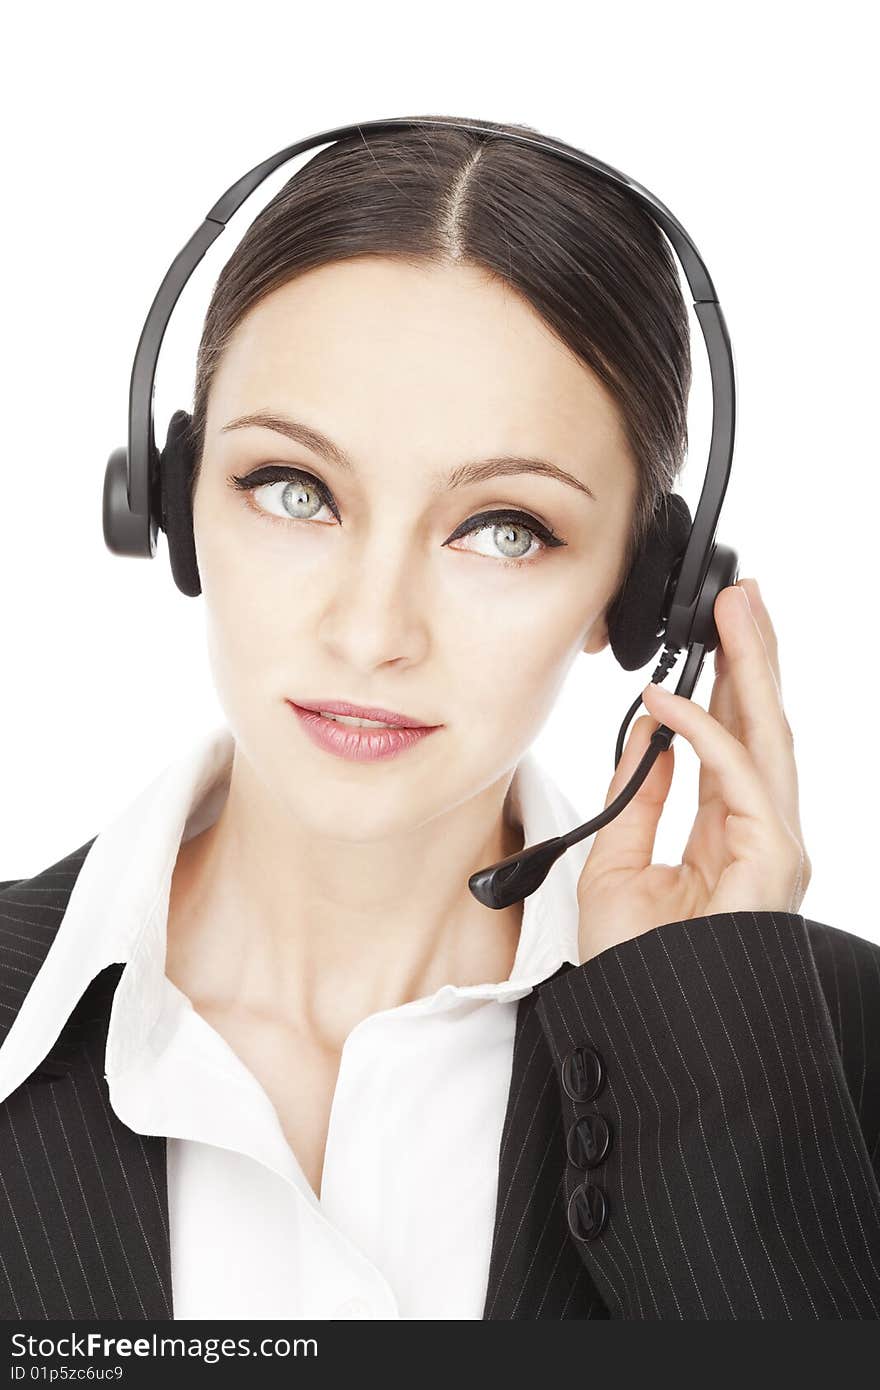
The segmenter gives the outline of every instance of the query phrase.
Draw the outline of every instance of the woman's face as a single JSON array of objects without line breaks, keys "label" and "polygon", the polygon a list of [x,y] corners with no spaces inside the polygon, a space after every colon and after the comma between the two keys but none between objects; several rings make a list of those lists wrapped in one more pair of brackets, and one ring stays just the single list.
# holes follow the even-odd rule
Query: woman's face
[{"label": "woman's face", "polygon": [[[467,266],[413,266],[382,257],[360,257],[310,270],[264,298],[242,320],[223,354],[209,394],[203,463],[194,499],[194,528],[213,675],[230,728],[260,780],[295,819],[319,834],[357,843],[413,830],[464,802],[508,775],[543,726],[574,658],[607,644],[603,611],[618,585],[636,493],[636,471],[615,406],[597,379],[550,331],[527,302],[491,276]],[[288,701],[310,703],[332,700],[385,708],[440,728],[395,756],[355,762],[316,745]],[[245,492],[228,481],[269,465],[292,472]],[[489,519],[465,534],[475,518],[492,510],[516,513],[507,522]]]}]

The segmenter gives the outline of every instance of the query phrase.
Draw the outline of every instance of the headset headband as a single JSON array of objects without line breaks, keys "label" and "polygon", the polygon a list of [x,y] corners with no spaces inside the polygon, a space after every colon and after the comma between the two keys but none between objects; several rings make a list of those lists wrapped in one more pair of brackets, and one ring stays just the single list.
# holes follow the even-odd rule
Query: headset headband
[{"label": "headset headband", "polygon": [[272,172],[299,154],[357,133],[362,138],[373,132],[443,128],[468,131],[533,147],[588,169],[626,190],[643,206],[669,239],[686,276],[709,357],[713,402],[712,428],[707,469],[686,549],[675,582],[675,595],[666,621],[667,643],[679,647],[684,645],[709,560],[732,463],[735,415],[735,363],[725,320],[706,266],[688,233],[659,199],[622,172],[559,140],[497,129],[490,125],[431,118],[386,118],[321,132],[289,146],[252,168],[223,194],[169,267],[150,308],[136,350],[130,384],[126,490],[130,512],[120,550],[130,555],[154,556],[158,522],[150,501],[160,465],[153,431],[153,400],[158,356],[170,316],[182,290],[204,254],[242,204]]}]

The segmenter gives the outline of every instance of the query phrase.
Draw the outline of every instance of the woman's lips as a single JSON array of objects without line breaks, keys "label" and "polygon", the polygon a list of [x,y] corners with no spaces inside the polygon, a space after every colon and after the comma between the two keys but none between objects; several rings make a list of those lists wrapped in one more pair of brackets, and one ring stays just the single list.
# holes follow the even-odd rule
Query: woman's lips
[{"label": "woman's lips", "polygon": [[307,734],[318,747],[336,756],[355,761],[372,761],[396,756],[443,726],[403,726],[383,728],[350,726],[324,717],[317,711],[305,708],[288,699],[288,704],[298,717]]},{"label": "woman's lips", "polygon": [[395,727],[411,727],[428,728],[419,719],[380,707],[362,706],[342,700],[324,698],[319,700],[292,702],[300,708],[320,713],[359,717]]}]

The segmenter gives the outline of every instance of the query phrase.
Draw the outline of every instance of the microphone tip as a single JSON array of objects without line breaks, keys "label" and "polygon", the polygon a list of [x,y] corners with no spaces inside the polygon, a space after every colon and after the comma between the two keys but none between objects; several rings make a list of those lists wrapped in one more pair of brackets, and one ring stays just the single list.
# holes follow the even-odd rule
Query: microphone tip
[{"label": "microphone tip", "polygon": [[492,909],[498,909],[510,905],[499,894],[500,883],[498,869],[488,868],[475,873],[468,879],[468,886],[472,894],[481,904]]},{"label": "microphone tip", "polygon": [[508,907],[530,895],[542,883],[553,864],[567,846],[561,836],[530,847],[516,855],[472,874],[468,881],[468,887],[475,898],[487,907],[497,910]]}]

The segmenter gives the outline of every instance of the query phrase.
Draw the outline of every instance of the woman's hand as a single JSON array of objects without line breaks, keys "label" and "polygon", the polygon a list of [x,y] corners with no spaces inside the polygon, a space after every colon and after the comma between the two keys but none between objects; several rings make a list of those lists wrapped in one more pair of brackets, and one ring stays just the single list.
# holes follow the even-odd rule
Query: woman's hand
[{"label": "woman's hand", "polygon": [[652,682],[642,696],[649,714],[635,721],[609,789],[605,807],[619,794],[648,747],[650,736],[661,722],[687,740],[700,759],[699,808],[679,866],[651,863],[657,827],[672,780],[675,743],[660,754],[638,792],[616,819],[597,832],[578,883],[581,963],[618,943],[666,923],[715,913],[754,910],[798,911],[810,879],[811,865],[803,844],[792,731],[783,709],[776,636],[755,579],[742,579],[720,591],[713,610],[721,644],[715,649],[715,677],[708,711]]}]

